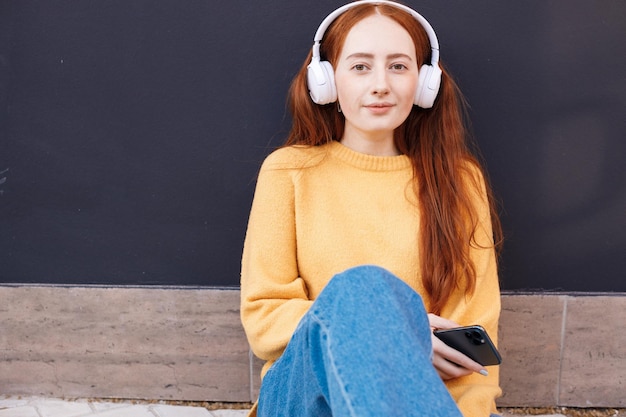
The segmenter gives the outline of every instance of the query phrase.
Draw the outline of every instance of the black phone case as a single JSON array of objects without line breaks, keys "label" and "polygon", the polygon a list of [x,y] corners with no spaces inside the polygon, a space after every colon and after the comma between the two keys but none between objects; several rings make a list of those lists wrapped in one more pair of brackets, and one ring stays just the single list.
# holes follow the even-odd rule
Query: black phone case
[{"label": "black phone case", "polygon": [[484,366],[499,365],[502,361],[501,357],[495,346],[482,326],[475,325],[471,326],[442,330],[435,330],[434,335],[451,347],[457,350]]}]

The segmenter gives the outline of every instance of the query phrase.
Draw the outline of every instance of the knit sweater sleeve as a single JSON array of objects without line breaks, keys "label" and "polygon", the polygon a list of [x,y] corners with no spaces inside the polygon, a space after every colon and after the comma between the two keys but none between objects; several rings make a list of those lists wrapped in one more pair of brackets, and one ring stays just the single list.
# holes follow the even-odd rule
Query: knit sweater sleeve
[{"label": "knit sweater sleeve", "polygon": [[251,210],[243,251],[241,277],[241,318],[248,340],[253,351],[258,357],[267,361],[276,360],[282,353],[300,320],[312,303],[308,298],[307,288],[298,271],[296,248],[294,193],[294,179],[298,172],[281,163],[281,155],[289,150],[282,150],[270,155],[265,161],[260,171]]},{"label": "knit sweater sleeve", "polygon": [[[475,239],[470,248],[470,255],[476,270],[476,286],[474,292],[470,295],[460,292],[453,297],[442,312],[442,316],[446,317],[462,325],[472,325],[477,324],[484,327],[493,341],[497,344],[498,332],[498,323],[500,312],[500,293],[490,214],[483,177],[477,170],[473,170],[472,179],[470,186],[475,190],[474,199],[478,217],[478,223],[475,230]],[[496,413],[495,399],[502,394],[499,385],[499,366],[486,367],[490,375],[486,377],[476,374],[448,381],[446,384],[451,393],[465,417],[487,417],[492,413]]]}]

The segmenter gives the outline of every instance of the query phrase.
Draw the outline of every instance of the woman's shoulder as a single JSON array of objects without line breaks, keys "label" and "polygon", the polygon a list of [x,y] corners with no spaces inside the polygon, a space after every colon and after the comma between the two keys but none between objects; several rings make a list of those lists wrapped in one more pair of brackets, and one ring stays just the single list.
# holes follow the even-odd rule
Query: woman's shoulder
[{"label": "woman's shoulder", "polygon": [[473,159],[467,159],[462,162],[462,174],[465,185],[471,187],[475,188],[480,189],[484,188],[485,176],[485,170],[477,160]]},{"label": "woman's shoulder", "polygon": [[313,167],[319,164],[324,158],[328,151],[326,145],[318,146],[293,145],[279,148],[275,150],[267,156],[263,163],[262,170],[274,169],[291,170],[296,170]]}]

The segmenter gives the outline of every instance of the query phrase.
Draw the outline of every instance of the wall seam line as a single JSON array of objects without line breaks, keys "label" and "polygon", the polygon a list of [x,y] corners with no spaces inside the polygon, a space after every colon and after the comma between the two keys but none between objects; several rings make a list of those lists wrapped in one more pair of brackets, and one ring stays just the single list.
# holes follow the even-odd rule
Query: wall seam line
[{"label": "wall seam line", "polygon": [[249,355],[248,353],[249,361],[249,394],[250,402],[254,402],[253,393],[254,395],[254,368],[253,364],[254,358],[253,353],[251,348],[249,348]]},{"label": "wall seam line", "polygon": [[566,335],[567,314],[568,300],[569,296],[565,296],[563,303],[563,310],[561,327],[559,361],[558,375],[557,379],[556,394],[556,406],[562,406],[560,396],[561,392],[561,388],[563,367],[563,357],[565,349]]}]

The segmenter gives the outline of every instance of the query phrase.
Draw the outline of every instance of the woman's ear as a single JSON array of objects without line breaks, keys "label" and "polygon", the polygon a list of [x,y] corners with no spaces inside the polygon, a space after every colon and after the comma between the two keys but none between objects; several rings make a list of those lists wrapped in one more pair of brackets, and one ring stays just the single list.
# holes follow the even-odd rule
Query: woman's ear
[{"label": "woman's ear", "polygon": [[332,103],[337,100],[337,94],[334,75],[334,71],[331,64],[327,61],[320,61],[320,57],[314,57],[311,62],[307,67],[307,83],[310,96],[314,103],[321,105]]},{"label": "woman's ear", "polygon": [[414,101],[414,104],[422,108],[428,109],[432,107],[440,89],[442,74],[441,67],[424,64],[419,70],[419,75],[417,88]]}]

